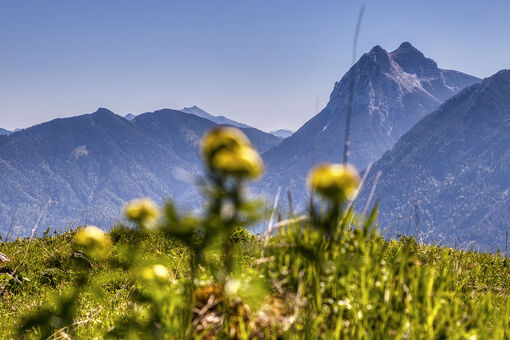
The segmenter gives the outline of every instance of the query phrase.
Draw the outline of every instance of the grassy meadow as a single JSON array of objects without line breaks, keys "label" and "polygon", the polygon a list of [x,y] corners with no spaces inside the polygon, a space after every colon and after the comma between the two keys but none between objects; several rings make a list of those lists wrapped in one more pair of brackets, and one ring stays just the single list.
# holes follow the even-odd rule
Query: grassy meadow
[{"label": "grassy meadow", "polygon": [[244,182],[259,176],[263,168],[262,162],[245,137],[235,129],[214,129],[203,139],[202,150],[208,173],[202,189],[209,202],[200,216],[178,212],[171,203],[159,208],[147,198],[131,202],[124,210],[130,225],[116,225],[107,234],[93,226],[82,227],[59,234],[47,230],[42,237],[21,239],[1,244],[0,249],[11,260],[0,264],[0,338],[56,339],[107,338],[140,339],[498,339],[510,338],[510,273],[508,260],[500,254],[486,254],[417,243],[411,236],[400,236],[398,240],[384,240],[377,229],[377,207],[366,216],[358,214],[350,203],[360,180],[355,168],[345,165],[326,164],[313,168],[308,182],[315,196],[307,212],[273,224],[271,232],[254,236],[240,228],[256,223],[269,214],[263,206],[246,198],[244,191]]}]

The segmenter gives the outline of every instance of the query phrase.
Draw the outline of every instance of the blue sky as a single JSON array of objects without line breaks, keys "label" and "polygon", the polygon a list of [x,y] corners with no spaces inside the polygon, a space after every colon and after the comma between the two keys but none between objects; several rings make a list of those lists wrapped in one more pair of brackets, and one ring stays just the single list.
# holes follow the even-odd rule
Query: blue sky
[{"label": "blue sky", "polygon": [[404,41],[409,41],[428,56],[436,60],[440,67],[455,69],[481,77],[486,77],[503,68],[510,68],[510,38],[509,1],[436,1],[301,1],[297,0],[175,1],[25,1],[0,1],[0,127],[9,128],[25,127],[55,118],[93,112],[98,107],[106,107],[119,114],[147,112],[162,108],[179,108],[196,104],[212,114],[224,115],[265,130],[288,127],[295,129],[314,115],[317,96],[321,108],[326,104],[334,84],[351,65],[352,38],[359,9],[364,2],[366,9],[360,35],[358,55],[377,44],[391,51]]}]

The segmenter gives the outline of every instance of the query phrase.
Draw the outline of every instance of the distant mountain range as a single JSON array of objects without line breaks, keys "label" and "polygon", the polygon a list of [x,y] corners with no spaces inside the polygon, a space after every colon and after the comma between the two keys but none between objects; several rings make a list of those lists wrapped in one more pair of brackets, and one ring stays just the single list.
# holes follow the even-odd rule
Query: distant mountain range
[{"label": "distant mountain range", "polygon": [[[70,118],[58,119],[26,129],[15,134],[0,137],[0,179],[2,183],[2,194],[0,198],[0,231],[5,235],[13,220],[18,230],[11,235],[28,233],[41,215],[40,225],[45,227],[49,225],[61,231],[65,226],[86,223],[100,224],[104,227],[109,226],[119,215],[120,209],[125,202],[134,198],[148,196],[160,202],[168,198],[173,198],[182,206],[188,209],[195,209],[200,206],[201,199],[195,181],[203,170],[199,152],[199,143],[203,134],[216,124],[209,120],[174,110],[163,110],[142,114],[129,121],[102,107],[94,113]],[[280,138],[253,128],[242,129],[261,153],[280,142]],[[44,207],[48,201],[57,201],[56,205],[51,203],[43,215]]]},{"label": "distant mountain range", "polygon": [[441,242],[473,249],[493,250],[505,248],[505,231],[509,229],[510,217],[510,70],[504,70],[468,88],[444,103],[439,109],[425,117],[400,139],[393,149],[387,153],[372,167],[358,205],[364,207],[378,172],[382,174],[375,188],[374,200],[379,202],[379,226],[387,228],[387,235],[396,236],[396,227],[400,224],[399,233],[409,233],[430,242]]},{"label": "distant mountain range", "polygon": [[270,133],[282,139],[284,139],[290,137],[293,133],[293,131],[286,129],[278,129],[280,130],[271,131]]},{"label": "distant mountain range", "polygon": [[11,131],[1,128],[0,129],[0,136],[3,135],[7,135],[12,133]]},{"label": "distant mountain range", "polygon": [[[371,164],[366,183],[356,204],[358,210],[363,209],[373,186],[375,190],[372,202],[380,202],[379,224],[389,236],[410,233],[426,241],[491,250],[503,246],[502,240],[510,214],[510,70],[502,71],[484,80],[456,71],[443,69],[406,41],[390,53],[377,45],[362,56],[334,87],[326,107],[297,131],[279,130],[267,133],[221,116],[214,116],[196,106],[175,110],[167,109],[122,117],[102,108],[91,114],[55,120],[7,135],[0,136],[0,180],[2,184],[0,199],[0,233],[4,234],[14,225],[11,235],[26,235],[39,220],[40,230],[49,225],[60,231],[66,226],[91,223],[107,228],[119,217],[119,210],[126,201],[139,197],[148,196],[159,202],[172,197],[183,209],[198,210],[203,202],[195,182],[203,171],[198,142],[206,131],[217,124],[236,126],[244,131],[262,155],[266,165],[266,175],[261,181],[250,186],[250,193],[272,200],[278,188],[290,191],[295,212],[304,209],[308,194],[305,179],[312,165],[324,161],[342,162],[346,114],[348,107],[350,86],[354,80],[349,162],[364,170]],[[282,212],[287,209],[287,194],[280,197]]]},{"label": "distant mountain range", "polygon": [[[237,127],[242,128],[252,128],[251,126],[244,124],[238,122],[230,119],[224,116],[215,116],[209,113],[195,105],[190,107],[186,107],[180,110],[180,111],[198,116],[199,117],[207,119],[221,125],[228,125]],[[285,129],[281,129],[270,132],[269,133],[281,139],[284,139],[290,136],[293,132],[289,130]]]},{"label": "distant mountain range", "polygon": [[223,116],[215,116],[205,111],[195,105],[190,107],[185,107],[182,109],[180,111],[197,116],[203,118],[207,119],[221,125],[229,125],[241,128],[252,128],[245,124],[240,123]]}]

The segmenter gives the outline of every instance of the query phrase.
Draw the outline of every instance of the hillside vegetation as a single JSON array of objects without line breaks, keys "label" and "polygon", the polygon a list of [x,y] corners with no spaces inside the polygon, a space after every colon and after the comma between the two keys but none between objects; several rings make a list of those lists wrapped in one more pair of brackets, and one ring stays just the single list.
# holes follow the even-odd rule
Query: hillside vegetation
[{"label": "hillside vegetation", "polygon": [[[194,184],[194,178],[204,173],[199,150],[200,140],[204,133],[217,124],[212,121],[179,111],[165,109],[139,115],[129,121],[104,108],[99,108],[95,113],[73,117],[53,120],[7,136],[0,136],[0,180],[2,184],[2,194],[0,198],[0,232],[6,235],[10,226],[14,225],[11,235],[22,237],[28,236],[41,215],[40,225],[53,227],[61,232],[69,225],[93,224],[104,227],[110,225],[119,218],[119,211],[125,202],[140,197],[150,197],[159,203],[171,196],[181,206],[193,208],[203,203]],[[257,150],[262,152],[281,142],[278,137],[253,128],[244,128],[243,132],[248,136]]]},{"label": "hillside vegetation", "polygon": [[251,225],[268,214],[259,203],[247,200],[243,190],[245,181],[259,177],[264,165],[246,137],[238,130],[231,128],[215,128],[202,140],[202,152],[209,174],[202,187],[208,201],[204,214],[199,216],[179,212],[171,202],[160,208],[148,199],[132,201],[124,210],[132,226],[117,225],[107,233],[91,226],[52,235],[48,229],[41,238],[22,239],[2,244],[0,251],[12,260],[0,264],[0,338],[67,339],[71,338],[192,339],[329,339],[342,338],[365,339],[506,339],[510,334],[509,263],[501,254],[485,254],[417,243],[413,238],[403,236],[396,240],[384,240],[376,229],[377,207],[367,215],[356,213],[351,203],[359,187],[360,180],[356,170],[349,165],[323,164],[311,170],[309,186],[316,195],[307,213],[271,225],[271,231],[263,235],[251,235],[239,227]]},{"label": "hillside vegetation", "polygon": [[[338,247],[335,261],[325,261],[320,268],[312,261],[313,255],[283,242],[297,236],[289,231],[274,239],[266,247],[260,237],[242,237],[237,242],[239,266],[235,280],[241,285],[237,291],[232,292],[231,319],[246,317],[244,334],[269,338],[325,338],[340,334],[353,338],[459,338],[502,339],[509,334],[510,306],[509,292],[510,286],[508,261],[500,255],[471,252],[417,244],[410,237],[385,243],[374,234],[350,231]],[[16,338],[21,325],[30,317],[34,328],[24,334],[31,338],[51,335],[55,338],[64,338],[65,333],[77,338],[100,337],[125,331],[129,320],[135,319],[145,327],[156,327],[151,315],[155,303],[142,295],[141,278],[134,273],[147,266],[160,263],[167,269],[169,277],[161,291],[153,291],[166,314],[158,327],[165,338],[182,338],[188,324],[183,318],[191,308],[183,290],[190,279],[189,250],[178,242],[167,238],[162,233],[140,234],[129,229],[115,228],[108,234],[115,243],[106,261],[92,264],[88,270],[89,282],[76,299],[73,312],[67,321],[65,301],[74,297],[76,283],[82,273],[73,256],[75,231],[29,240],[20,240],[3,244],[0,249],[13,260],[0,266],[0,278],[3,291],[0,303],[0,338]],[[209,272],[200,267],[200,279],[196,281],[193,321],[197,333],[217,333],[221,316],[217,302],[223,298],[223,293]],[[207,259],[217,266],[222,262],[218,249]],[[198,315],[213,295],[211,306],[203,315]],[[243,333],[233,320],[240,338]],[[130,330],[141,336],[144,330]],[[50,316],[57,316],[52,326]]]}]

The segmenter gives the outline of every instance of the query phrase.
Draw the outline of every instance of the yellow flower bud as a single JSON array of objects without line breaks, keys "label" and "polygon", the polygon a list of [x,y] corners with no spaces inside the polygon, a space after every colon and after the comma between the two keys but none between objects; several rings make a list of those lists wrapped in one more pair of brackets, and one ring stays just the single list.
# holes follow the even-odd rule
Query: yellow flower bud
[{"label": "yellow flower bud", "polygon": [[353,196],[356,192],[360,179],[359,175],[355,167],[351,165],[333,164],[324,163],[316,166],[312,169],[308,177],[308,184],[310,188],[326,198],[336,201],[343,201]]},{"label": "yellow flower bud", "polygon": [[256,178],[263,172],[263,163],[259,155],[253,148],[247,146],[243,146],[232,150],[225,149],[218,152],[214,157],[211,163],[212,167],[227,175],[232,175],[241,177]]},{"label": "yellow flower bud", "polygon": [[223,149],[231,150],[241,146],[251,146],[250,141],[242,131],[236,128],[232,127],[214,127],[205,134],[202,140],[201,149],[202,149],[202,153],[207,162],[211,162],[215,154],[219,151]]},{"label": "yellow flower bud", "polygon": [[231,279],[227,281],[225,285],[225,293],[228,295],[232,296],[236,295],[241,287],[241,280]]},{"label": "yellow flower bud", "polygon": [[129,220],[133,221],[146,228],[150,228],[154,225],[158,218],[159,214],[157,205],[151,200],[147,198],[143,198],[141,199],[133,200],[126,205],[124,209],[125,215]]},{"label": "yellow flower bud", "polygon": [[74,242],[78,247],[83,248],[86,253],[90,256],[100,259],[104,258],[106,256],[111,245],[111,242],[109,238],[102,230],[97,227],[93,226],[87,226],[86,228],[82,229],[77,233],[75,237]]},{"label": "yellow flower bud", "polygon": [[140,273],[140,277],[143,281],[150,282],[160,283],[161,284],[170,282],[170,274],[165,266],[158,264],[154,264],[156,265],[148,266],[143,268]]},{"label": "yellow flower bud", "polygon": [[231,175],[239,177],[256,178],[263,172],[263,163],[258,153],[252,146],[248,139],[241,130],[231,127],[215,127],[205,135],[202,141],[202,153],[210,170],[226,175]]}]

